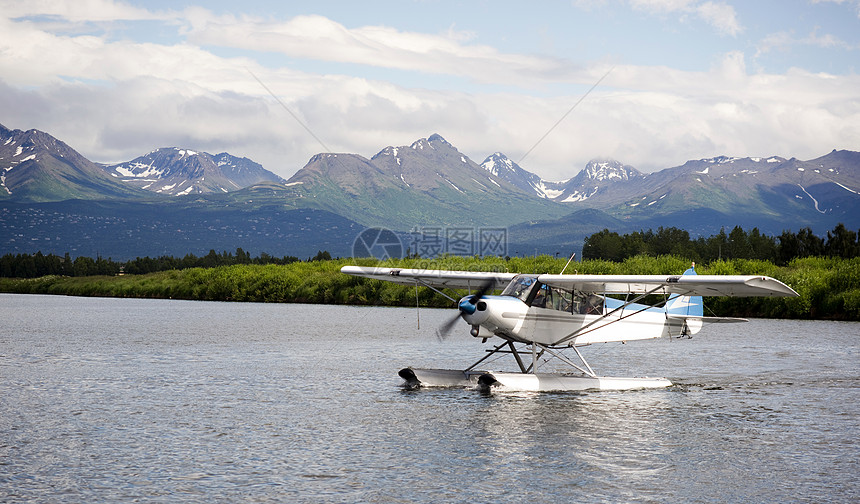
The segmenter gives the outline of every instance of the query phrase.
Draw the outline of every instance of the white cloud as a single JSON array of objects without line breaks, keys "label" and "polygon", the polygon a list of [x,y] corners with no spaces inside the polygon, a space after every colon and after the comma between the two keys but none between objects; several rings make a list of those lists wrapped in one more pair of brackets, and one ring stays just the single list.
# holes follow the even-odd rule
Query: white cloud
[{"label": "white cloud", "polygon": [[756,57],[769,52],[775,49],[784,49],[796,43],[794,37],[789,32],[781,31],[780,32],[772,33],[766,36],[757,44]]},{"label": "white cloud", "polygon": [[29,0],[25,2],[17,0],[1,0],[0,5],[0,10],[3,16],[10,19],[26,17],[31,18],[41,17],[58,18],[72,23],[113,21],[124,20],[159,20],[170,19],[176,15],[163,12],[156,12],[131,6],[126,3],[109,0],[77,0],[73,2],[62,0]]},{"label": "white cloud", "polygon": [[853,5],[858,18],[860,18],[860,0],[811,0],[813,4],[824,3],[831,3]]},{"label": "white cloud", "polygon": [[682,15],[694,15],[712,26],[722,33],[736,37],[742,30],[735,8],[723,2],[709,1],[701,2],[697,0],[629,0],[632,7],[641,10],[658,13],[678,13]]},{"label": "white cloud", "polygon": [[[250,68],[327,145],[336,151],[371,156],[388,145],[404,145],[437,132],[477,162],[498,149],[518,160],[607,69],[605,63],[577,66],[550,58],[509,54],[486,45],[472,44],[474,35],[452,29],[442,34],[413,33],[380,26],[351,29],[321,16],[302,17],[280,22],[215,15],[205,9],[191,8],[181,11],[188,42],[169,44],[144,43],[89,34],[62,34],[31,19],[15,21],[0,16],[0,122],[11,128],[37,128],[53,134],[95,161],[126,161],[157,147],[174,146],[246,156],[287,178],[322,148],[247,72]],[[718,155],[779,155],[809,159],[838,148],[856,149],[860,142],[860,77],[816,74],[794,69],[784,74],[749,73],[743,53],[731,50],[706,71],[684,71],[665,66],[619,64],[606,80],[525,159],[523,166],[547,178],[564,179],[574,175],[591,157],[610,156],[648,171],[682,164],[687,159]],[[255,63],[252,52],[242,57],[222,57],[205,48],[218,33],[224,37],[219,44],[285,52],[291,56],[464,76],[476,79],[529,79],[537,85],[560,82],[574,90],[561,97],[528,93],[479,93],[413,88],[373,79],[343,75],[324,75]],[[692,9],[705,4],[692,2],[650,3],[652,8]],[[819,43],[830,43],[826,36],[814,34]]]},{"label": "white cloud", "polygon": [[808,35],[801,37],[797,37],[793,33],[786,31],[782,31],[770,34],[763,38],[756,46],[756,58],[775,50],[780,51],[786,51],[796,47],[810,47],[824,49],[859,50],[860,46],[853,45],[831,34],[819,34],[819,28],[815,27]]},{"label": "white cloud", "polygon": [[837,48],[850,49],[851,45],[831,34],[818,35],[818,29],[817,28],[807,36],[803,41],[805,43],[812,46],[823,48]]},{"label": "white cloud", "polygon": [[736,36],[743,30],[737,18],[737,15],[733,7],[723,3],[713,2],[709,1],[697,6],[696,11],[701,18],[716,28],[720,31],[729,35]]},{"label": "white cloud", "polygon": [[669,12],[689,10],[692,4],[694,4],[696,0],[630,0],[630,4],[634,7],[644,10]]},{"label": "white cloud", "polygon": [[305,59],[358,64],[428,73],[464,76],[477,82],[492,83],[504,81],[514,84],[532,84],[537,80],[563,80],[575,76],[580,67],[567,61],[537,56],[503,53],[490,46],[466,43],[474,38],[473,34],[449,30],[441,35],[402,31],[386,26],[366,26],[352,29],[325,17],[317,15],[298,16],[288,20],[276,22],[247,18],[218,18],[199,15],[187,32],[189,40],[200,45],[222,46],[258,51],[269,51]]}]

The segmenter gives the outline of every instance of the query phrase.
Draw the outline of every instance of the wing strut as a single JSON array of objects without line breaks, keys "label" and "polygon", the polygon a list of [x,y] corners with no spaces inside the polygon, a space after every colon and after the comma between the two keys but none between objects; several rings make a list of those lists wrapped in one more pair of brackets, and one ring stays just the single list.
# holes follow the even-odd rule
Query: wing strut
[{"label": "wing strut", "polygon": [[[546,352],[583,373],[585,375],[593,377],[598,377],[584,357],[575,346],[571,347],[580,359],[584,367],[577,364],[558,350],[539,344],[530,344],[526,346],[531,348],[532,362],[527,368],[521,357],[525,352],[516,348],[513,341],[506,341],[494,347],[492,350],[486,350],[487,354],[476,362],[464,370],[463,373],[468,373],[474,370],[478,365],[497,353],[507,353],[512,354],[522,374],[537,373],[537,362]],[[507,346],[509,350],[501,350]]]},{"label": "wing strut", "polygon": [[420,278],[416,280],[416,290],[419,283],[423,286],[427,287],[450,300],[455,303],[457,303],[457,300],[446,294],[442,291],[429,284],[425,282]]},{"label": "wing strut", "polygon": [[[543,355],[544,351],[549,349],[541,346],[541,351],[535,356],[533,350],[533,362],[527,369],[520,355],[521,351],[516,349],[513,341],[508,340],[496,346],[491,350],[487,350],[487,354],[476,362],[464,370],[465,373],[471,371],[482,362],[497,353],[503,354],[508,353],[512,354],[521,372],[524,374],[530,373],[535,367],[535,361]],[[501,349],[506,346],[510,349],[508,350],[503,350]]]},{"label": "wing strut", "polygon": [[[566,356],[560,352],[541,344],[532,344],[533,348],[539,347],[542,350],[538,354],[538,358],[546,352],[578,370],[584,374],[589,376],[596,377],[596,374],[587,362],[584,357],[575,346],[571,346],[585,367],[584,369],[575,363]],[[524,372],[535,372],[538,370],[530,368]]]},{"label": "wing strut", "polygon": [[464,370],[465,373],[472,370],[481,363],[499,351],[503,347],[509,343],[506,341],[496,346],[493,350],[487,350],[487,354],[476,362]]},{"label": "wing strut", "polygon": [[528,373],[520,357],[519,353],[516,349],[512,341],[508,341],[508,346],[509,346],[514,357],[522,373]]}]

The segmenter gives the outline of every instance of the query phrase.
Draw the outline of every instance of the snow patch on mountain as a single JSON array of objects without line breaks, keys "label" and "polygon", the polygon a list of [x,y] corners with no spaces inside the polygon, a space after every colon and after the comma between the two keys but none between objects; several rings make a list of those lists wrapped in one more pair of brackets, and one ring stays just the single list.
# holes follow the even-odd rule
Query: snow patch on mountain
[{"label": "snow patch on mountain", "polygon": [[487,158],[481,165],[482,168],[496,176],[500,176],[500,168],[502,167],[507,171],[513,171],[514,163],[502,153],[496,152]]},{"label": "snow patch on mountain", "polygon": [[732,163],[742,158],[740,158],[725,156],[718,156],[716,157],[701,159],[702,162],[713,164],[721,164]]},{"label": "snow patch on mountain", "polygon": [[540,179],[539,185],[533,186],[538,195],[547,199],[553,199],[557,198],[563,194],[565,190],[557,188],[568,182],[570,179],[564,181],[554,182],[550,182]]},{"label": "snow patch on mountain", "polygon": [[610,181],[615,180],[622,181],[626,181],[641,175],[641,173],[631,167],[626,166],[619,162],[614,160],[592,160],[586,165],[585,172],[588,179],[599,181]]},{"label": "snow patch on mountain", "polygon": [[800,184],[797,184],[800,188],[813,202],[815,210],[822,214],[826,214],[826,211],[820,209],[818,200],[812,196],[813,195],[809,193],[806,188]]},{"label": "snow patch on mountain", "polygon": [[579,202],[584,201],[593,196],[600,190],[599,186],[595,186],[591,191],[574,191],[561,200],[562,203],[566,203]]},{"label": "snow patch on mountain", "polygon": [[133,178],[140,178],[147,179],[151,177],[160,177],[165,173],[165,169],[159,169],[154,167],[152,162],[148,163],[136,162],[130,162],[124,165],[119,165],[115,167],[115,171],[126,177]]},{"label": "snow patch on mountain", "polygon": [[834,182],[836,185],[846,190],[855,194],[860,194],[860,192],[853,190],[849,188],[844,185],[837,182]]}]

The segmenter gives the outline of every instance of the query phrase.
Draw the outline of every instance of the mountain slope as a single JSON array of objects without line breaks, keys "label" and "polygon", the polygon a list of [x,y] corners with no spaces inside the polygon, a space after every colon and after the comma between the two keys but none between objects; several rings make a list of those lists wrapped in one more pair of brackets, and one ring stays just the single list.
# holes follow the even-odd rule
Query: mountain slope
[{"label": "mountain slope", "polygon": [[776,156],[765,158],[739,158],[721,157],[690,161],[679,167],[660,172],[653,180],[661,182],[656,186],[608,210],[610,214],[633,220],[648,219],[698,208],[714,210],[726,216],[730,220],[750,221],[752,217],[795,229],[801,227],[830,228],[838,222],[857,223],[860,215],[860,153],[835,151],[829,155],[809,161],[789,160]]},{"label": "mountain slope", "polygon": [[523,222],[510,227],[508,233],[510,255],[530,255],[536,250],[540,253],[558,254],[568,256],[573,252],[581,250],[585,237],[606,228],[619,232],[633,229],[630,223],[619,220],[600,210],[587,208],[574,211],[556,220],[547,220]]},{"label": "mountain slope", "polygon": [[217,251],[233,251],[240,247],[255,256],[263,252],[276,256],[312,257],[318,250],[327,250],[334,256],[350,256],[353,240],[365,227],[341,216],[318,210],[230,206],[219,208],[203,205],[186,198],[165,198],[165,204],[111,200],[95,201],[74,200],[40,203],[5,202],[3,216],[0,220],[0,253],[53,253],[61,256],[68,251],[72,256],[109,257],[115,260],[128,260],[136,257],[170,255],[181,257],[189,253],[201,256],[213,249]]}]

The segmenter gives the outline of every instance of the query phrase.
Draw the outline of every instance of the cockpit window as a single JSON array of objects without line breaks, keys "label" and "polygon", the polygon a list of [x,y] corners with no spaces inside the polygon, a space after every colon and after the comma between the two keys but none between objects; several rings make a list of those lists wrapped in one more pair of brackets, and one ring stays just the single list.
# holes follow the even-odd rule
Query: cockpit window
[{"label": "cockpit window", "polygon": [[520,275],[514,278],[501,294],[503,296],[510,296],[515,297],[525,302],[527,302],[532,290],[540,283],[533,277]]},{"label": "cockpit window", "polygon": [[541,283],[533,276],[521,275],[514,278],[504,290],[501,295],[506,296],[516,297],[530,306],[582,314],[602,314],[604,310],[604,298],[595,294],[577,291],[572,291],[554,287]]}]

